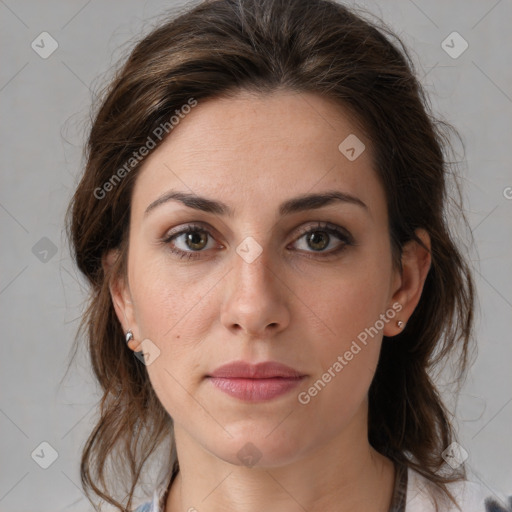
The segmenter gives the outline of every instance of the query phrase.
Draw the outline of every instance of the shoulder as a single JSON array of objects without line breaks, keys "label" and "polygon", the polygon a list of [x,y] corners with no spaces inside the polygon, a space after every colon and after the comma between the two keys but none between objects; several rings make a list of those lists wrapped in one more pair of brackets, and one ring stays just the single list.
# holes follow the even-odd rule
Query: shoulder
[{"label": "shoulder", "polygon": [[[512,512],[512,496],[508,497],[481,484],[476,482],[465,480],[448,484],[447,487],[456,500],[462,512]],[[406,501],[406,512],[436,512],[435,502],[437,501],[439,508],[439,512],[458,512],[458,509],[451,502],[443,501],[441,497],[437,494],[433,484],[413,469],[409,468],[408,473],[407,498]],[[437,500],[432,496],[438,496]]]},{"label": "shoulder", "polygon": [[137,507],[133,512],[151,512],[152,506],[152,502],[147,502]]},{"label": "shoulder", "polygon": [[166,466],[162,466],[159,474],[156,480],[157,484],[153,489],[152,499],[140,505],[134,510],[131,512],[164,512],[168,495],[168,492],[178,472],[175,467],[171,466],[170,469]]},{"label": "shoulder", "polygon": [[163,505],[161,505],[161,489],[158,488],[154,490],[152,500],[138,506],[133,512],[163,512]]}]

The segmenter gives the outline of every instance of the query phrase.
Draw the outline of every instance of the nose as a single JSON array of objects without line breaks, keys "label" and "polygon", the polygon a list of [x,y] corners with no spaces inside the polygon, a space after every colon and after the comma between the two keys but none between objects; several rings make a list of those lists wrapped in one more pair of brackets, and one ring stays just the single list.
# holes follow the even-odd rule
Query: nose
[{"label": "nose", "polygon": [[278,333],[288,326],[290,319],[290,313],[288,303],[291,291],[280,276],[275,264],[273,267],[264,249],[254,261],[249,262],[237,254],[235,255],[232,269],[225,278],[227,280],[221,312],[221,323],[229,330],[235,334],[242,332],[251,337],[265,338]]}]

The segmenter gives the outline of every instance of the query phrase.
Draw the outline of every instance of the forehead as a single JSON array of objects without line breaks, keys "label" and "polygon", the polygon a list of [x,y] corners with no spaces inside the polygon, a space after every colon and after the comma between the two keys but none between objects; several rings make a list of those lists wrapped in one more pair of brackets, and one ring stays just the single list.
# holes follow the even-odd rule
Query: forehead
[{"label": "forehead", "polygon": [[[231,98],[219,98],[202,101],[181,119],[164,142],[146,158],[137,178],[133,200],[134,211],[144,208],[168,189],[175,189],[204,196],[219,198],[231,205],[236,212],[252,207],[253,211],[269,203],[281,203],[284,199],[301,194],[336,189],[358,196],[373,210],[383,207],[383,193],[373,168],[370,144],[353,117],[340,106],[315,94],[283,91],[265,95],[259,95],[243,92]],[[361,154],[351,161],[344,152],[347,146],[353,146]]]}]

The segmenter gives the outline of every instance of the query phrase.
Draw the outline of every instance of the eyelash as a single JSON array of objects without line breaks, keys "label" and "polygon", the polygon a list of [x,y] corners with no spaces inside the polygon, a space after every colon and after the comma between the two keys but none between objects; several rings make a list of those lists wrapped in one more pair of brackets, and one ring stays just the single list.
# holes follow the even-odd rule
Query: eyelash
[{"label": "eyelash", "polygon": [[[323,258],[336,255],[340,253],[348,246],[355,245],[352,237],[349,233],[333,224],[320,222],[315,225],[305,228],[300,231],[300,236],[294,242],[311,233],[318,232],[324,232],[330,235],[333,235],[340,239],[343,243],[340,247],[325,253],[321,251],[306,251],[318,255]],[[171,242],[175,239],[182,235],[197,232],[204,233],[213,238],[210,232],[203,226],[195,224],[188,224],[182,229],[176,232],[171,233],[162,239],[162,243],[169,245],[170,251],[182,258],[193,259],[197,259],[204,250],[196,251],[183,251],[179,249],[173,248]]]}]

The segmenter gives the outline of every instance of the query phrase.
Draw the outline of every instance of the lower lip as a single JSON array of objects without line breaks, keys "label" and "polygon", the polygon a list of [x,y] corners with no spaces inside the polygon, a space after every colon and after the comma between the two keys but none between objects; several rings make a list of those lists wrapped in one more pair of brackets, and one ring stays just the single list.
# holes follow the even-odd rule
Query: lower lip
[{"label": "lower lip", "polygon": [[240,378],[222,378],[208,377],[212,384],[225,393],[233,397],[246,401],[252,402],[269,400],[285,394],[297,386],[303,379],[303,377],[295,378],[264,378],[260,379]]}]

